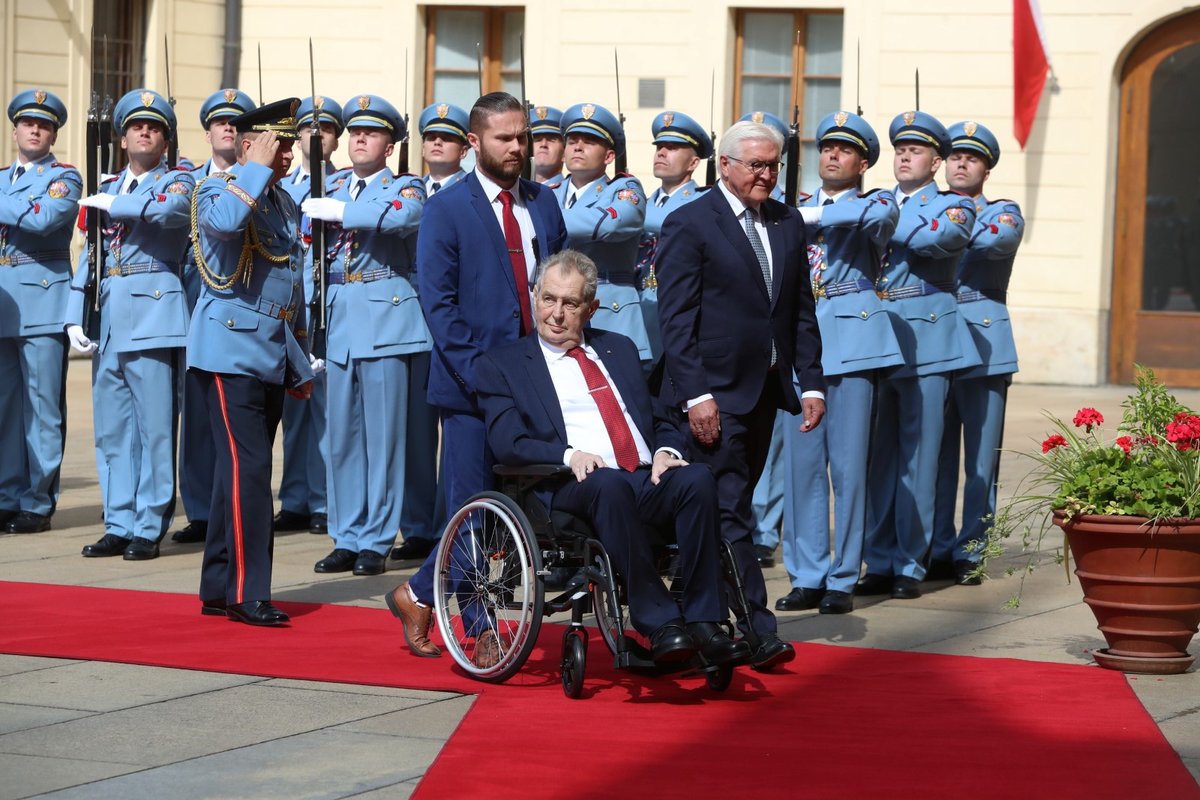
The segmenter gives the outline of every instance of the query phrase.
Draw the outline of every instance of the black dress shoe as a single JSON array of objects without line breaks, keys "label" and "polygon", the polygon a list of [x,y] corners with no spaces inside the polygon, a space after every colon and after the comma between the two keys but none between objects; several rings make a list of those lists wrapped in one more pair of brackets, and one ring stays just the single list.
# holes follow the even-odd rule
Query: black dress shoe
[{"label": "black dress shoe", "polygon": [[787,595],[778,599],[775,604],[775,609],[779,611],[795,611],[813,609],[818,607],[825,593],[825,589],[803,588],[793,588]]},{"label": "black dress shoe", "polygon": [[955,566],[951,561],[942,559],[934,559],[930,563],[923,580],[929,581],[950,580],[955,578]]},{"label": "black dress shoe", "polygon": [[110,557],[122,555],[130,543],[130,540],[113,534],[106,533],[101,539],[94,543],[83,547],[81,552],[84,557]]},{"label": "black dress shoe", "polygon": [[212,600],[202,600],[201,615],[227,617],[227,602],[223,599],[216,599]]},{"label": "black dress shoe", "polygon": [[895,599],[918,599],[921,595],[920,582],[915,578],[904,576],[895,576],[891,592],[891,597]]},{"label": "black dress shoe", "polygon": [[227,605],[226,616],[231,620],[258,626],[279,626],[287,624],[290,620],[288,615],[275,607],[268,601],[252,601],[244,603]]},{"label": "black dress shoe", "polygon": [[159,547],[158,542],[139,537],[134,537],[127,545],[123,553],[123,559],[131,561],[156,559],[159,555]]},{"label": "black dress shoe", "polygon": [[192,543],[200,543],[205,541],[207,536],[208,524],[207,520],[198,520],[190,522],[182,529],[173,533],[171,538],[174,542],[187,544]]},{"label": "black dress shoe", "polygon": [[853,595],[847,592],[831,590],[826,592],[819,605],[819,614],[843,614],[851,612],[854,608],[853,599]]},{"label": "black dress shoe", "polygon": [[774,567],[776,562],[775,557],[775,549],[762,545],[754,545],[755,553],[760,567],[769,568]]},{"label": "black dress shoe", "polygon": [[436,547],[439,541],[432,539],[414,537],[410,539],[406,538],[401,545],[392,549],[391,558],[395,560],[424,560]]},{"label": "black dress shoe", "polygon": [[8,522],[21,513],[17,510],[0,509],[0,527],[6,526]]},{"label": "black dress shoe", "polygon": [[26,511],[21,511],[11,518],[4,527],[5,531],[11,533],[36,533],[50,530],[51,525],[49,516]]},{"label": "black dress shoe", "polygon": [[755,670],[761,672],[769,671],[774,667],[792,661],[795,657],[795,649],[790,643],[782,641],[776,634],[768,634],[761,637],[760,646],[751,656],[751,667]]},{"label": "black dress shoe", "polygon": [[675,623],[667,623],[654,632],[650,638],[652,659],[657,665],[666,665],[677,664],[692,657],[695,652],[695,648],[692,639],[681,626]]},{"label": "black dress shoe", "polygon": [[977,563],[967,560],[958,560],[954,562],[954,584],[961,586],[973,586],[982,584],[982,577],[975,573],[979,566]]},{"label": "black dress shoe", "polygon": [[353,574],[357,576],[366,576],[382,574],[386,571],[386,555],[381,554],[368,550],[363,550],[358,555],[353,567]]},{"label": "black dress shoe", "polygon": [[338,573],[354,570],[359,554],[343,548],[335,548],[329,555],[315,564],[314,573]]},{"label": "black dress shoe", "polygon": [[687,632],[691,636],[696,649],[708,664],[717,665],[732,663],[745,663],[750,659],[751,649],[746,641],[732,639],[720,626],[712,622],[697,622],[686,625]]},{"label": "black dress shoe", "polygon": [[860,596],[883,595],[891,593],[893,585],[893,577],[889,575],[872,574],[868,573],[859,580],[855,587],[854,594]]},{"label": "black dress shoe", "polygon": [[311,534],[324,535],[328,535],[328,521],[327,514],[323,513],[313,513],[310,518],[308,529]]},{"label": "black dress shoe", "polygon": [[310,515],[298,513],[286,510],[282,510],[273,518],[273,527],[276,532],[296,531],[309,529],[310,525]]}]

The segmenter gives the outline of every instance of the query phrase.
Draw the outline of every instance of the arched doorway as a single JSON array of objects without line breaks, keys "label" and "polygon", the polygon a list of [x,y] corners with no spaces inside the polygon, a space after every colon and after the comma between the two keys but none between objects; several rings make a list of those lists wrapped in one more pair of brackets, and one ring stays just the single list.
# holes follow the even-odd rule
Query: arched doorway
[{"label": "arched doorway", "polygon": [[1200,387],[1200,146],[1200,104],[1195,103],[1195,87],[1200,85],[1200,11],[1169,19],[1147,35],[1129,55],[1121,75],[1119,142],[1109,380],[1118,383],[1132,383],[1135,362],[1152,367],[1163,381],[1176,386]]}]

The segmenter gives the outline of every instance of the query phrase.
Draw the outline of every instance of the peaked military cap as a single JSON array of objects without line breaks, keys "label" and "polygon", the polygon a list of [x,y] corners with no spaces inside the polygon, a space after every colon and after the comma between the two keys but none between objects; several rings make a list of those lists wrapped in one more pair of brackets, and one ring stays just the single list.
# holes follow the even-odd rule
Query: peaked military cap
[{"label": "peaked military cap", "polygon": [[619,119],[604,107],[593,103],[580,103],[572,106],[563,113],[561,124],[565,136],[574,133],[588,135],[604,141],[620,155],[625,149],[625,136]]},{"label": "peaked military cap", "polygon": [[536,106],[530,108],[529,114],[530,130],[531,135],[550,134],[562,137],[563,133],[561,125],[562,111],[556,108],[548,106]]},{"label": "peaked military cap", "polygon": [[199,115],[201,126],[207,129],[210,124],[218,119],[234,117],[258,107],[253,99],[246,93],[236,89],[226,88],[213,93],[202,104]]},{"label": "peaked military cap", "polygon": [[163,125],[169,133],[174,133],[176,126],[176,116],[168,101],[156,92],[143,88],[129,91],[119,99],[113,111],[113,120],[118,131],[124,132],[135,120],[149,120]]},{"label": "peaked military cap", "polygon": [[653,144],[678,143],[692,147],[700,158],[708,158],[712,153],[713,147],[711,137],[697,121],[682,113],[671,111],[664,111],[655,117],[652,123]]},{"label": "peaked military cap", "polygon": [[874,166],[880,154],[880,146],[878,138],[873,129],[866,120],[856,114],[845,111],[838,111],[824,117],[817,125],[816,134],[818,146],[827,141],[840,141],[849,143],[858,149],[866,158],[869,166]]},{"label": "peaked military cap", "polygon": [[767,125],[775,130],[786,140],[790,133],[789,125],[781,118],[769,112],[757,111],[746,113],[738,119],[739,122],[748,121]]},{"label": "peaked military cap", "polygon": [[393,142],[399,141],[405,138],[407,131],[401,113],[389,102],[379,96],[363,94],[350,99],[343,108],[343,123],[346,128],[355,127],[380,128],[386,130],[390,135]]},{"label": "peaked military cap", "polygon": [[274,131],[280,139],[293,141],[298,138],[295,115],[300,102],[298,98],[285,98],[264,105],[235,117],[231,122],[239,133]]},{"label": "peaked military cap", "polygon": [[950,140],[945,127],[932,115],[919,111],[908,111],[894,117],[889,129],[889,138],[893,145],[905,142],[914,142],[931,146],[944,158],[950,154]]},{"label": "peaked military cap", "polygon": [[67,122],[67,109],[60,99],[56,95],[41,89],[31,89],[20,92],[13,98],[8,107],[8,117],[14,124],[21,118],[26,117],[46,120],[52,123],[56,128],[60,128]]},{"label": "peaked military cap", "polygon": [[314,113],[319,114],[318,123],[332,123],[339,137],[343,131],[342,110],[341,105],[331,98],[326,96],[318,96],[314,110],[314,97],[303,98],[297,110],[296,129],[312,124]]},{"label": "peaked military cap", "polygon": [[949,126],[948,133],[951,143],[951,150],[966,150],[976,152],[984,156],[990,169],[994,167],[1000,158],[1000,147],[998,141],[989,129],[981,124],[971,121],[962,121]]},{"label": "peaked military cap", "polygon": [[469,128],[469,116],[467,111],[456,105],[445,103],[435,103],[426,107],[419,116],[418,127],[421,136],[431,133],[440,132],[452,134],[466,141]]}]

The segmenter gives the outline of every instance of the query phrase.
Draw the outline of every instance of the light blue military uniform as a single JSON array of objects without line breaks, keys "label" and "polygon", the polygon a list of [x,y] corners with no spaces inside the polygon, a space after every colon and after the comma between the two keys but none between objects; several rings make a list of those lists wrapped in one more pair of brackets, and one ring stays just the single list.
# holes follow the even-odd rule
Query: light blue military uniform
[{"label": "light blue military uniform", "polygon": [[[327,514],[326,468],[327,460],[325,432],[327,416],[326,399],[326,375],[323,371],[314,378],[312,396],[306,401],[288,395],[284,397],[282,421],[283,445],[283,460],[279,496],[282,511],[310,517],[314,514]],[[316,114],[318,123],[331,123],[339,137],[343,133],[342,106],[331,98],[322,95],[319,109],[315,109],[313,97],[303,98],[297,112],[297,130],[312,124]],[[297,146],[293,163],[298,166],[279,184],[296,202],[298,214],[300,205],[311,193],[310,177],[307,168],[309,154]],[[305,305],[309,310],[308,331],[311,344],[317,313],[313,307],[315,290],[311,258],[305,261]],[[326,162],[327,178],[344,177],[347,171],[335,169],[331,163]],[[308,238],[309,230],[308,221],[301,214],[297,221]]]},{"label": "light blue military uniform", "polygon": [[[865,527],[868,462],[873,399],[877,372],[904,362],[890,316],[874,290],[881,256],[891,239],[899,217],[899,207],[892,192],[880,189],[863,194],[852,188],[832,197],[823,190],[801,202],[802,207],[820,208],[820,221],[806,225],[810,269],[822,342],[822,366],[826,379],[826,415],[818,429],[801,434],[797,418],[785,425],[784,560],[793,587],[852,593],[859,576]],[[818,146],[830,141],[850,143],[866,156],[870,167],[879,157],[879,142],[869,123],[854,114],[840,110],[821,119],[816,131]],[[830,483],[834,499],[834,545],[832,558],[829,549]]]},{"label": "light blue military uniform", "polygon": [[[386,167],[381,173],[361,179],[351,172],[331,186],[328,197],[345,202],[343,222],[326,224],[329,259],[328,294],[327,385],[330,414],[327,427],[328,449],[329,529],[335,548],[360,553],[371,551],[386,558],[400,526],[407,467],[406,433],[409,429],[410,373],[414,361],[422,361],[426,370],[432,342],[414,286],[416,235],[425,198],[423,182],[414,176],[395,177]],[[344,105],[344,126],[388,128],[395,142],[404,137],[404,124],[399,111],[381,98],[364,94]]]},{"label": "light blue military uniform", "polygon": [[[534,106],[529,109],[530,136],[549,135],[562,139],[564,138],[561,125],[562,110],[548,106]],[[559,184],[565,180],[566,176],[560,174],[541,181],[547,184]],[[535,170],[534,180],[539,180]]]},{"label": "light blue military uniform", "polygon": [[[918,581],[924,577],[926,556],[932,540],[935,486],[949,376],[953,371],[980,364],[979,356],[959,312],[954,293],[956,264],[971,236],[976,217],[973,201],[955,192],[940,192],[933,181],[905,197],[898,189],[895,194],[901,203],[899,222],[887,249],[877,286],[891,315],[905,363],[884,373],[879,380],[869,479],[867,534],[864,555],[869,575],[906,577]],[[889,131],[892,144],[913,142],[934,147],[943,158],[949,153],[949,140],[944,126],[926,112],[910,111],[895,117]]]},{"label": "light blue military uniform", "polygon": [[[667,194],[661,186],[650,195],[646,207],[643,232],[639,244],[635,279],[640,291],[640,301],[650,343],[651,359],[656,361],[662,352],[657,303],[657,279],[654,272],[654,266],[658,240],[664,220],[671,211],[697,198],[700,190],[694,180],[689,179]],[[707,159],[712,153],[713,147],[711,137],[695,120],[679,112],[665,111],[656,116],[651,125],[654,145],[669,143],[691,147],[700,159]]]},{"label": "light blue military uniform", "polygon": [[[469,115],[467,111],[456,105],[445,103],[433,103],[426,107],[418,117],[418,132],[423,137],[429,133],[439,132],[452,134],[466,142],[469,129]],[[466,171],[461,169],[447,177],[435,181],[431,175],[424,177],[424,186],[428,197],[451,186],[466,177]]]},{"label": "light blue military uniform", "polygon": [[[175,465],[177,410],[177,373],[187,340],[189,315],[181,277],[182,262],[187,248],[190,200],[195,184],[187,170],[169,170],[164,159],[158,167],[137,177],[137,186],[130,191],[128,168],[103,185],[100,193],[117,196],[104,216],[106,263],[100,286],[101,317],[98,354],[93,361],[93,406],[95,435],[104,485],[104,520],[106,533],[125,539],[160,540],[172,521],[176,489]],[[136,120],[152,120],[173,131],[176,117],[167,101],[154,92],[140,88],[121,97],[114,110],[114,119],[122,132]],[[74,277],[66,314],[67,325],[83,324],[85,289],[90,273],[84,251]]]},{"label": "light blue military uniform", "polygon": [[[639,296],[636,275],[639,245],[644,227],[647,200],[641,184],[634,176],[619,174],[610,181],[604,174],[586,186],[576,188],[569,178],[553,190],[560,203],[571,246],[589,256],[597,265],[599,277],[597,296],[600,305],[590,322],[593,327],[623,334],[633,340],[643,363],[649,363],[653,355]],[[617,116],[597,104],[580,103],[569,108],[563,113],[562,124],[564,135],[580,134],[596,137],[619,154],[625,150],[625,137]]]},{"label": "light blue military uniform", "polygon": [[[988,523],[982,521],[995,515],[998,459],[1003,429],[1007,388],[1017,368],[1017,354],[1005,298],[1016,253],[1023,237],[1024,222],[1019,205],[1009,200],[989,201],[983,195],[975,199],[977,217],[970,241],[958,265],[957,295],[959,315],[965,320],[983,364],[956,372],[952,380],[939,468],[932,558],[938,561],[979,562],[979,553],[969,551],[970,543],[983,540]],[[949,127],[952,148],[980,154],[992,170],[1001,154],[996,137],[983,125],[968,120]],[[964,453],[963,525],[956,533],[955,524],[960,438]]]},{"label": "light blue military uniform", "polygon": [[[0,370],[6,377],[0,390],[0,416],[5,422],[0,438],[0,513],[9,518],[17,511],[49,518],[55,510],[66,423],[64,387],[66,348],[63,325],[71,277],[69,246],[83,179],[75,168],[58,162],[51,153],[37,161],[23,164],[19,160],[0,170]],[[48,121],[59,131],[68,118],[66,108],[55,95],[40,89],[20,92],[8,106],[8,116],[15,126],[22,117]]]},{"label": "light blue military uniform", "polygon": [[[766,125],[780,134],[783,139],[785,150],[791,127],[782,119],[776,115],[769,112],[759,111],[753,111],[739,117],[738,122],[748,121]],[[780,202],[785,202],[784,177],[781,172],[778,181],[771,194],[771,198]]]},{"label": "light blue military uniform", "polygon": [[[215,455],[207,409],[202,388],[184,372],[183,379],[182,413],[180,423],[179,468],[179,492],[187,519],[192,522],[207,522],[212,496],[212,484]],[[199,117],[202,128],[207,131],[211,123],[224,119],[228,120],[257,107],[256,103],[244,92],[229,87],[211,94],[201,106]],[[184,262],[183,280],[189,311],[193,310],[200,294],[202,284],[190,247]],[[218,171],[211,158],[198,168],[191,170],[194,180],[200,181]]]}]

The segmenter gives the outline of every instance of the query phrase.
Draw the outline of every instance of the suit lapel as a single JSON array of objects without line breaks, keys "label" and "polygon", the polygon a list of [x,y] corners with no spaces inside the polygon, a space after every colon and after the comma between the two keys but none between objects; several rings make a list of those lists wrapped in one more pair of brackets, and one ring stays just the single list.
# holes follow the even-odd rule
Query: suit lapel
[{"label": "suit lapel", "polygon": [[652,424],[652,420],[646,420],[632,401],[638,390],[637,383],[643,381],[640,362],[633,362],[636,366],[636,374],[630,374],[628,361],[617,358],[606,345],[602,337],[594,337],[590,343],[604,364],[616,387],[630,416],[634,421],[648,446],[652,448],[654,440],[653,430],[647,430],[647,424]]},{"label": "suit lapel", "polygon": [[519,185],[523,200],[532,220],[537,244],[535,257],[540,259],[548,246],[549,241],[545,223],[540,211],[537,207],[535,201],[537,190],[527,181],[519,178]]},{"label": "suit lapel", "polygon": [[771,248],[772,260],[772,309],[779,298],[788,250],[785,245],[784,227],[780,223],[780,219],[766,203],[762,207],[764,214],[764,220],[768,235],[768,241],[767,246]]},{"label": "suit lapel", "polygon": [[500,270],[515,299],[517,292],[513,271],[502,231],[496,220],[495,214],[481,185],[473,173],[469,173],[464,181],[471,194],[471,206],[478,216],[482,227],[492,244],[497,261],[501,268]]},{"label": "suit lapel", "polygon": [[763,294],[765,300],[767,296],[767,289],[758,260],[750,244],[745,231],[739,224],[727,200],[718,187],[708,191],[713,197],[712,201],[718,228],[741,257],[744,264],[749,271],[752,282]]},{"label": "suit lapel", "polygon": [[536,335],[530,335],[525,338],[525,367],[530,379],[530,385],[535,387],[535,393],[546,412],[548,418],[563,442],[569,444],[561,408],[557,400],[557,395]]}]

